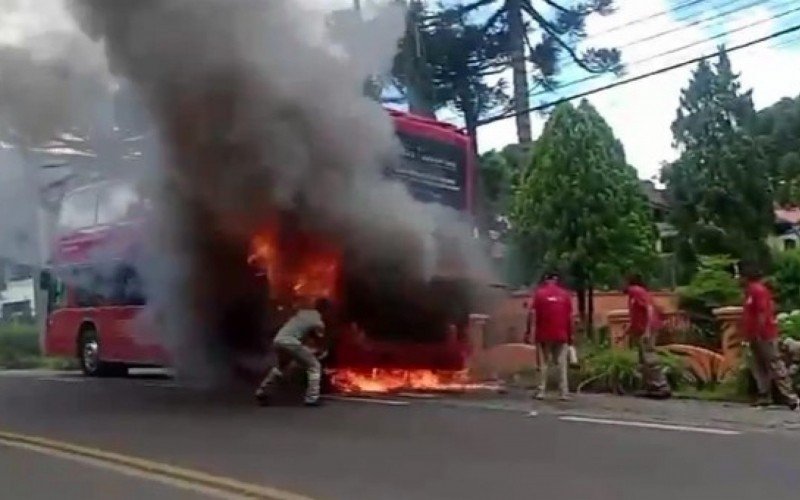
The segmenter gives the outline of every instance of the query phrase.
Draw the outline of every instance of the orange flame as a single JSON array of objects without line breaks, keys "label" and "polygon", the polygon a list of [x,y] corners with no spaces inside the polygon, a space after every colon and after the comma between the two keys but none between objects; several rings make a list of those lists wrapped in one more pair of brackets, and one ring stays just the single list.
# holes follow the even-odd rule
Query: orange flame
[{"label": "orange flame", "polygon": [[447,371],[423,369],[387,369],[375,368],[371,370],[336,369],[331,377],[333,387],[339,392],[347,394],[360,393],[385,393],[401,391],[461,391],[492,388],[488,385],[470,382],[467,371]]},{"label": "orange flame", "polygon": [[270,286],[271,297],[285,299],[315,297],[333,298],[336,294],[341,261],[340,254],[335,248],[321,240],[296,230],[283,235],[280,231],[280,223],[273,222],[252,238],[248,263],[266,272]]}]

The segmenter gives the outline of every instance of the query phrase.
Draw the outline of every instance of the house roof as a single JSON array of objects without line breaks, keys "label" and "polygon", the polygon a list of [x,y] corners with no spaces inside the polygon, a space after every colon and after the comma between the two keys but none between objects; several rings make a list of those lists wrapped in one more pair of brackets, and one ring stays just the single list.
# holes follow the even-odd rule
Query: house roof
[{"label": "house roof", "polygon": [[640,180],[640,186],[651,205],[661,207],[667,207],[668,205],[663,189],[660,189],[656,187],[655,183],[649,180]]}]

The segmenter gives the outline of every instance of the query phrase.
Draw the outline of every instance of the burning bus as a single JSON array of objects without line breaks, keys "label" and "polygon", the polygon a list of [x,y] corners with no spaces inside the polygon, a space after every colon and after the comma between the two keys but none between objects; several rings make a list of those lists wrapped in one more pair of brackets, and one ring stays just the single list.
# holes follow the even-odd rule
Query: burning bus
[{"label": "burning bus", "polygon": [[[382,391],[404,388],[444,388],[463,383],[466,350],[465,329],[469,310],[458,269],[446,277],[434,277],[423,284],[407,280],[401,270],[359,266],[358,249],[344,247],[303,226],[290,211],[276,210],[247,241],[227,241],[218,237],[210,218],[197,250],[202,262],[227,262],[202,269],[216,289],[205,305],[198,306],[205,326],[215,334],[216,347],[231,356],[263,351],[282,322],[304,298],[324,296],[333,299],[340,313],[331,330],[331,354],[328,367],[335,387],[341,391]],[[159,315],[168,315],[171,311],[145,307],[147,299],[136,263],[151,209],[131,184],[119,181],[105,181],[73,190],[63,198],[50,271],[43,274],[42,285],[48,291],[45,350],[50,356],[77,357],[84,374],[93,376],[125,373],[129,367],[171,365],[174,361],[172,352],[158,333]],[[451,125],[391,110],[391,118],[402,149],[402,158],[387,165],[384,175],[402,181],[415,200],[447,206],[468,220],[472,211],[475,169],[470,138]]]}]

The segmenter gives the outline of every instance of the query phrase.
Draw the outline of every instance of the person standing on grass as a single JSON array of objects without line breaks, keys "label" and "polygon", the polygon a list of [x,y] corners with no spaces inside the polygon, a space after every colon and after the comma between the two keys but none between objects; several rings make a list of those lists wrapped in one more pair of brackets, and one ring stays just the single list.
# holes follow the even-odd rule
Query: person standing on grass
[{"label": "person standing on grass", "polygon": [[572,298],[570,292],[561,286],[558,274],[550,272],[546,274],[542,283],[534,292],[531,304],[531,311],[534,327],[533,332],[529,332],[526,342],[536,344],[540,378],[539,385],[535,397],[540,400],[545,398],[546,393],[549,363],[558,365],[560,400],[569,400],[568,371],[568,347],[572,342]]},{"label": "person standing on grass", "polygon": [[641,276],[637,274],[633,274],[628,277],[625,292],[628,297],[628,305],[630,322],[627,336],[637,345],[640,369],[645,387],[645,396],[664,399],[671,396],[671,391],[656,350],[655,337],[661,326],[661,318],[654,301]]},{"label": "person standing on grass", "polygon": [[779,351],[778,330],[772,293],[762,280],[760,271],[753,264],[744,264],[742,271],[742,284],[745,289],[745,300],[743,308],[742,329],[751,349],[753,361],[751,371],[756,382],[758,394],[755,406],[768,406],[771,401],[771,391],[773,384],[791,410],[797,410],[800,403],[792,385],[792,381]]}]

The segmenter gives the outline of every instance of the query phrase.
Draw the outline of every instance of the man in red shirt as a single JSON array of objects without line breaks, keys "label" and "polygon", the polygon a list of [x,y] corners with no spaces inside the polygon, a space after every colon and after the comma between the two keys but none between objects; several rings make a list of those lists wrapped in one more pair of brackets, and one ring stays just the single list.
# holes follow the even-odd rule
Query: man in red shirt
[{"label": "man in red shirt", "polygon": [[568,345],[572,343],[572,298],[570,292],[560,285],[558,275],[554,273],[547,273],[543,281],[533,294],[531,305],[531,312],[534,316],[534,326],[533,335],[529,332],[526,341],[530,343],[535,342],[537,349],[537,353],[540,375],[539,387],[536,395],[537,399],[544,399],[546,392],[548,364],[552,363],[557,364],[559,372],[559,383],[560,397],[562,401],[569,399],[568,375]]},{"label": "man in red shirt", "polygon": [[664,374],[655,346],[655,337],[661,327],[661,318],[654,301],[641,276],[635,274],[628,277],[625,291],[628,296],[628,303],[630,323],[628,333],[629,338],[636,343],[639,355],[640,369],[645,387],[645,394],[650,397],[661,398],[667,398],[671,396],[671,391],[667,380]]},{"label": "man in red shirt", "polygon": [[745,298],[742,321],[742,330],[751,348],[753,360],[751,370],[757,384],[758,394],[756,405],[761,406],[769,405],[771,400],[770,394],[773,382],[790,409],[795,410],[799,407],[798,397],[793,389],[792,382],[778,349],[778,328],[775,315],[775,307],[771,291],[763,282],[759,271],[752,265],[744,265],[742,271],[742,281],[745,288]]}]

